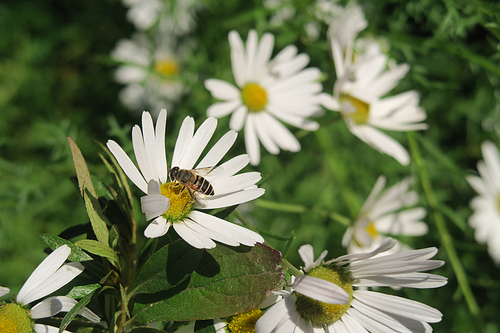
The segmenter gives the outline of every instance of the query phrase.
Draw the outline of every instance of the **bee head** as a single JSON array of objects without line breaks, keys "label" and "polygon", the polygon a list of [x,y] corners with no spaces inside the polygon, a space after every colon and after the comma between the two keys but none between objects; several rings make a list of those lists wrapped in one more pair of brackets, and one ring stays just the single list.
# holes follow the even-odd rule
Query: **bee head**
[{"label": "bee head", "polygon": [[178,173],[180,169],[177,166],[172,168],[169,171],[169,176],[171,180],[172,181],[176,180],[177,173]]}]

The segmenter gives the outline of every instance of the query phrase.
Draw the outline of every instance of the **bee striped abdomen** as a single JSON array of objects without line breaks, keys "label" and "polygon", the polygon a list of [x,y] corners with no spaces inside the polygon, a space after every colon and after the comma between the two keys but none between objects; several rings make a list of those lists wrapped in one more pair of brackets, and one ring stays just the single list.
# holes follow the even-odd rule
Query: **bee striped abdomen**
[{"label": "bee striped abdomen", "polygon": [[206,195],[214,195],[214,190],[212,185],[204,178],[198,175],[196,175],[196,177],[193,188],[195,190]]}]

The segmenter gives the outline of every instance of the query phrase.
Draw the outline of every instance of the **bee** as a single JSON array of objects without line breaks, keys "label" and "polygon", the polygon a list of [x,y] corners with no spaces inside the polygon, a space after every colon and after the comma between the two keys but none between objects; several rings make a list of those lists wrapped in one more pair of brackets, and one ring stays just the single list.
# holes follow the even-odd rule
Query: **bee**
[{"label": "bee", "polygon": [[203,177],[209,174],[215,174],[223,170],[219,167],[210,167],[194,169],[190,170],[185,169],[181,169],[176,166],[169,170],[169,176],[171,180],[179,183],[184,186],[183,190],[186,189],[189,193],[194,201],[198,202],[201,206],[205,206],[205,201],[203,195],[208,196],[212,196],[216,194],[213,187],[208,180]]}]

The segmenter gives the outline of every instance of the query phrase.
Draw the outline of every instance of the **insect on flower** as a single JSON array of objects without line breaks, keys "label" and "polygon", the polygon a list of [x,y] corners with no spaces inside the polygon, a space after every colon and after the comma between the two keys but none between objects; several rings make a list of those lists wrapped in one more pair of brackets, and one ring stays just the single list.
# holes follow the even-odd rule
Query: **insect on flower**
[{"label": "insect on flower", "polygon": [[222,171],[222,167],[208,167],[189,170],[180,168],[176,166],[169,170],[169,176],[172,182],[177,182],[184,186],[181,192],[185,189],[189,192],[194,202],[195,201],[203,207],[206,205],[203,195],[207,196],[211,196],[215,195],[213,187],[208,180],[203,178],[209,174],[214,175]]}]

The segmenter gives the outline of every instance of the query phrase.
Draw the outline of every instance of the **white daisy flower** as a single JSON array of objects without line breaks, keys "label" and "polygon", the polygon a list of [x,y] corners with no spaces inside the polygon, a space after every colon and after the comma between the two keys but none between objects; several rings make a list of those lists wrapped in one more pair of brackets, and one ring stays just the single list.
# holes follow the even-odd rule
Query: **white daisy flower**
[{"label": "white daisy flower", "polygon": [[[393,239],[387,238],[378,249],[370,253],[350,254],[323,263],[326,251],[315,262],[312,245],[304,245],[298,251],[305,264],[305,275],[297,276],[299,284],[292,287],[295,291],[284,293],[284,298],[267,311],[257,323],[255,333],[287,332],[302,333],[337,332],[348,333],[373,332],[431,332],[432,328],[428,323],[440,322],[442,315],[438,310],[418,302],[399,297],[366,290],[367,287],[393,286],[419,288],[435,288],[445,285],[448,281],[444,277],[420,272],[443,266],[443,261],[430,260],[437,252],[436,248],[407,251],[375,258],[377,254],[385,252],[392,248],[396,243]],[[313,296],[313,294],[323,295],[319,290],[326,288],[326,282],[340,286],[348,295],[346,303],[337,302],[328,304],[321,298]],[[299,281],[314,277],[323,283],[301,286]]]},{"label": "white daisy flower", "polygon": [[251,164],[255,165],[260,162],[260,142],[271,154],[278,154],[281,149],[296,152],[300,150],[300,145],[298,141],[293,135],[279,120],[296,127],[308,130],[316,130],[319,125],[315,122],[305,119],[320,111],[319,96],[323,86],[318,82],[321,72],[316,68],[305,68],[310,58],[306,55],[296,55],[296,48],[290,47],[286,48],[276,56],[274,60],[270,60],[274,42],[274,36],[269,33],[264,34],[259,43],[256,31],[250,30],[245,48],[237,32],[233,31],[229,33],[232,66],[236,87],[229,83],[221,80],[211,79],[205,81],[205,85],[215,98],[223,101],[208,107],[207,114],[217,118],[232,114],[229,128],[238,131],[244,127],[246,148],[251,160]]},{"label": "white daisy flower", "polygon": [[500,156],[497,148],[492,142],[486,141],[481,146],[484,161],[480,161],[477,165],[479,176],[467,176],[466,179],[471,186],[478,194],[471,202],[470,204],[474,212],[470,217],[468,221],[470,226],[475,229],[475,237],[477,242],[483,244],[487,244],[489,254],[498,266],[500,263]]},{"label": "white daisy flower", "polygon": [[369,25],[365,18],[362,8],[358,4],[351,2],[342,11],[338,11],[334,17],[329,22],[328,38],[338,41],[341,49],[345,51],[348,47],[353,47],[355,39],[359,32],[365,29]]},{"label": "white daisy flower", "polygon": [[[46,298],[29,309],[29,304],[42,298],[54,292],[67,284],[81,273],[83,272],[84,268],[80,263],[72,262],[65,264],[64,263],[72,251],[67,245],[63,245],[55,250],[43,260],[41,264],[36,268],[20,290],[13,303],[0,303],[0,331],[4,333],[13,332],[29,332],[34,331],[38,333],[51,333],[58,332],[58,328],[42,324],[38,324],[34,322],[37,319],[52,317],[60,312],[69,312],[78,302],[70,297],[62,296],[57,296]],[[86,307],[78,313],[93,322],[98,323],[101,319]],[[0,296],[8,294],[10,290],[4,287],[0,287]]]},{"label": "white daisy flower", "polygon": [[121,0],[125,6],[130,8],[127,13],[127,19],[134,24],[138,30],[147,30],[151,28],[158,22],[160,30],[167,28],[170,32],[176,35],[183,35],[193,30],[196,25],[195,12],[200,5],[198,0],[169,1],[155,0]]},{"label": "white daisy flower", "polygon": [[181,82],[180,75],[180,60],[185,56],[187,49],[177,49],[173,40],[169,34],[158,35],[158,42],[156,46],[145,34],[136,33],[131,40],[120,40],[110,56],[123,64],[115,71],[115,80],[127,86],[120,93],[119,97],[122,103],[131,110],[139,110],[145,107],[151,107],[156,110],[166,105],[172,108],[174,102],[178,101],[187,89]]},{"label": "white daisy flower", "polygon": [[[259,172],[251,172],[235,175],[250,162],[246,154],[235,157],[219,166],[217,166],[227,152],[235,142],[237,135],[236,131],[229,131],[216,143],[200,162],[196,164],[217,126],[217,119],[209,118],[194,132],[195,125],[193,117],[186,117],[181,127],[172,157],[170,172],[167,166],[165,147],[165,133],[167,113],[163,108],[158,117],[155,132],[151,116],[147,111],[142,114],[142,129],[137,125],[133,127],[132,138],[135,155],[140,171],[136,167],[120,146],[112,140],[107,141],[107,146],[131,181],[147,195],[141,198],[142,211],[146,214],[147,220],[154,219],[145,230],[145,236],[151,238],[163,236],[171,226],[187,242],[197,248],[214,248],[216,241],[232,246],[245,245],[252,246],[256,243],[263,243],[264,239],[258,234],[245,228],[200,211],[198,209],[212,209],[232,206],[253,200],[264,194],[264,190],[255,185],[261,177]],[[199,185],[198,190],[207,190],[200,194],[194,190],[190,190],[180,182],[173,179],[169,182],[167,178],[173,176],[172,170],[183,170],[194,170],[201,178],[197,178],[191,185],[192,189]],[[200,196],[199,201],[192,198],[196,193]]]},{"label": "white daisy flower", "polygon": [[[421,122],[427,118],[425,112],[419,105],[419,97],[417,91],[410,91],[389,97],[382,98],[395,87],[399,81],[409,71],[409,64],[391,65],[387,56],[381,52],[381,47],[374,47],[375,43],[366,44],[357,49],[354,44],[354,36],[363,26],[359,11],[353,11],[355,20],[353,24],[340,20],[349,28],[344,32],[343,25],[331,30],[331,44],[337,78],[334,88],[333,96],[324,93],[320,95],[321,103],[325,108],[340,112],[351,132],[362,140],[381,152],[393,157],[403,165],[409,164],[410,158],[408,153],[402,145],[378,129],[399,131],[418,130],[427,129],[427,124]],[[366,54],[359,54],[360,49],[366,52]]]},{"label": "white daisy flower", "polygon": [[[364,204],[358,217],[352,226],[349,227],[344,235],[342,245],[348,248],[349,253],[369,252],[380,246],[386,235],[420,236],[425,235],[428,231],[428,227],[426,223],[420,220],[426,216],[426,211],[423,207],[407,208],[416,204],[418,200],[418,194],[414,191],[408,191],[413,179],[409,177],[391,187],[383,192],[382,191],[385,186],[386,180],[385,176],[380,176],[377,180],[369,196]],[[390,252],[394,253],[399,252],[404,248],[409,249],[398,242]]]}]

